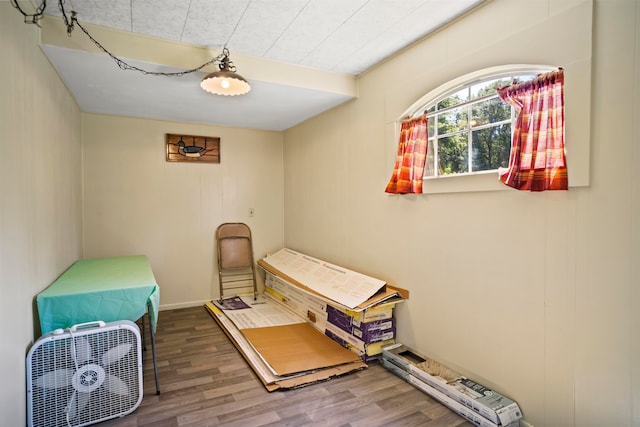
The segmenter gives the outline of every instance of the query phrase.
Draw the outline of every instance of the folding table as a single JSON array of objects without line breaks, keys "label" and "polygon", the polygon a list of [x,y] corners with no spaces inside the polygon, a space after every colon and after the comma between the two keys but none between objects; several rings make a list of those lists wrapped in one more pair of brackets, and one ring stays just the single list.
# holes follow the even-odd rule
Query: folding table
[{"label": "folding table", "polygon": [[61,328],[65,329],[77,324],[100,320],[106,322],[121,320],[137,321],[148,311],[150,335],[156,387],[156,394],[160,393],[156,363],[155,342],[160,290],[156,282],[147,257],[143,255],[113,257],[78,260],[47,288],[37,295],[36,299],[42,334]]}]

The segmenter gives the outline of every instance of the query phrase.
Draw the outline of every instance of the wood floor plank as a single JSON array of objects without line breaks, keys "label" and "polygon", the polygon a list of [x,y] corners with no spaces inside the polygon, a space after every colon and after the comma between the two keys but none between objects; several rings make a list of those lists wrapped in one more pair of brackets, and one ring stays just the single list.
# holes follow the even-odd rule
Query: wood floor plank
[{"label": "wood floor plank", "polygon": [[148,426],[161,427],[256,426],[374,427],[379,426],[469,427],[473,425],[376,363],[363,370],[323,382],[292,390],[268,392],[230,340],[211,317],[204,307],[160,311],[156,336],[156,353],[161,394],[156,396],[149,337],[144,337],[147,341],[144,363],[144,397],[140,406],[130,415],[101,423],[100,427],[131,427]]}]

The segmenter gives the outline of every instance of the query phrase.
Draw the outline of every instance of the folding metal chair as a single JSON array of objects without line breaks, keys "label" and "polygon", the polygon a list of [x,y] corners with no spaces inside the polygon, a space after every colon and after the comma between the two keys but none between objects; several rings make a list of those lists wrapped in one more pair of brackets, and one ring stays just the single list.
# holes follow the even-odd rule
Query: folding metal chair
[{"label": "folding metal chair", "polygon": [[255,300],[257,297],[257,288],[255,268],[253,253],[251,230],[245,223],[223,223],[216,229],[217,251],[218,269],[220,292],[221,299],[233,292],[234,296],[252,290]]}]

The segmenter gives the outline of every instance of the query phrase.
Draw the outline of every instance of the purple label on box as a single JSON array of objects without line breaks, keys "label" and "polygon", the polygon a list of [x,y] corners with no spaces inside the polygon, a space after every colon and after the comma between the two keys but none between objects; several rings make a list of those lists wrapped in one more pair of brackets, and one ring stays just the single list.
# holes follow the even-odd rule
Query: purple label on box
[{"label": "purple label on box", "polygon": [[327,320],[334,325],[347,332],[351,333],[352,321],[352,317],[341,311],[327,304]]},{"label": "purple label on box", "polygon": [[333,325],[367,343],[373,343],[395,338],[396,334],[395,323],[395,319],[393,318],[368,322],[354,322],[353,318],[347,314],[331,306],[327,306],[327,321]]},{"label": "purple label on box", "polygon": [[386,330],[374,329],[365,331],[358,329],[354,327],[351,334],[360,339],[367,344],[394,339],[396,335],[396,331],[395,327]]},{"label": "purple label on box", "polygon": [[395,328],[395,319],[391,318],[382,320],[377,320],[369,322],[357,322],[349,315],[331,306],[327,306],[327,320],[334,325],[347,332],[353,333],[354,328],[360,330],[363,334],[367,334],[369,331],[380,330],[389,330]]}]

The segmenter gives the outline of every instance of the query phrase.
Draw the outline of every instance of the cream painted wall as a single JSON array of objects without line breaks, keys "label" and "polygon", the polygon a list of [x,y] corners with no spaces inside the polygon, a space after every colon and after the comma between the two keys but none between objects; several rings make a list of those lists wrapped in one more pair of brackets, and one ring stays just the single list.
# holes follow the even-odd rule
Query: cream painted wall
[{"label": "cream painted wall", "polygon": [[[537,426],[640,426],[639,268],[640,250],[639,204],[640,177],[632,168],[640,163],[640,71],[640,8],[636,0],[595,0],[594,13],[590,102],[583,103],[592,119],[589,127],[589,187],[572,188],[568,193],[529,194],[510,191],[435,194],[424,196],[388,196],[382,192],[391,172],[395,150],[392,124],[401,110],[429,88],[478,67],[490,66],[501,58],[482,55],[495,43],[521,52],[522,59],[535,52],[526,28],[548,26],[568,13],[575,19],[564,23],[563,36],[545,45],[550,53],[537,53],[531,62],[561,62],[578,79],[586,77],[579,60],[584,53],[563,49],[583,27],[574,8],[584,7],[582,0],[493,0],[479,11],[449,26],[430,41],[420,43],[360,79],[360,98],[284,133],[284,164],[282,138],[278,133],[82,114],[38,48],[38,28],[26,24],[8,2],[0,2],[0,47],[6,62],[0,69],[0,284],[0,317],[5,328],[0,347],[0,425],[25,425],[24,356],[35,335],[33,298],[79,257],[148,252],[161,289],[163,309],[190,305],[215,296],[213,229],[222,221],[244,220],[253,228],[256,257],[282,246],[284,216],[286,245],[389,281],[411,290],[411,299],[398,306],[399,339],[514,397],[524,409],[527,423]],[[177,165],[164,162],[164,135],[167,131],[222,136],[222,165]],[[526,231],[527,245],[516,244],[510,231],[518,218],[542,231]],[[84,255],[82,251],[82,181],[85,194]],[[419,82],[423,85],[415,94],[407,85]],[[255,218],[246,217],[249,206],[257,209]],[[574,71],[563,60],[574,57]],[[568,134],[568,145],[581,143]],[[528,43],[509,45],[509,39]],[[408,250],[399,249],[408,238]],[[574,93],[568,102],[581,98]]]},{"label": "cream painted wall", "polygon": [[4,62],[0,69],[0,324],[3,330],[0,342],[0,424],[4,426],[26,426],[25,359],[26,353],[35,336],[39,336],[39,328],[34,313],[34,297],[77,259],[81,256],[81,181],[81,117],[79,109],[61,81],[38,47],[39,31],[35,25],[24,25],[22,16],[5,1],[0,4],[0,49]]},{"label": "cream painted wall", "polygon": [[[157,281],[161,288],[161,309],[198,305],[219,295],[214,234],[216,227],[223,222],[244,222],[251,226],[256,260],[283,246],[282,133],[90,114],[85,114],[83,123],[84,163],[84,258],[133,254],[144,254],[148,256]],[[178,163],[165,161],[165,137],[167,133],[210,136],[219,136],[221,140],[221,164]],[[249,208],[255,208],[255,217],[249,217]]]},{"label": "cream painted wall", "polygon": [[[359,78],[359,98],[284,132],[285,246],[382,279],[410,290],[411,298],[397,307],[398,340],[453,367],[517,400],[524,412],[526,426],[638,426],[640,349],[638,301],[640,245],[638,207],[640,184],[634,169],[639,163],[639,86],[640,4],[633,0],[494,0]],[[396,119],[422,95],[443,83],[471,71],[506,63],[552,64],[566,67],[567,145],[571,186],[568,192],[529,193],[507,189],[466,192],[457,185],[456,191],[437,194],[394,196],[383,193],[394,164]]]}]

